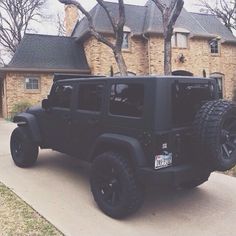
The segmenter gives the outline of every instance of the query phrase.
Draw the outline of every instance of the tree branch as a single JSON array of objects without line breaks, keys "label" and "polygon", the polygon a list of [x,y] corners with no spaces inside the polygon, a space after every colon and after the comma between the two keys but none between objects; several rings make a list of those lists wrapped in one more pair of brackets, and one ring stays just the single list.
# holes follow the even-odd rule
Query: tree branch
[{"label": "tree branch", "polygon": [[4,48],[4,49],[13,53],[15,52],[17,46],[22,39],[23,35],[26,31],[30,22],[36,19],[36,17],[40,16],[40,9],[46,0],[30,0],[32,1],[24,0],[1,0],[0,3],[0,43]]},{"label": "tree branch", "polygon": [[233,28],[234,29],[236,30],[236,0],[218,0],[214,3],[209,3],[209,1],[205,0],[200,0],[200,6],[202,7],[201,11],[209,13],[209,12],[213,15],[214,15],[232,32]]}]

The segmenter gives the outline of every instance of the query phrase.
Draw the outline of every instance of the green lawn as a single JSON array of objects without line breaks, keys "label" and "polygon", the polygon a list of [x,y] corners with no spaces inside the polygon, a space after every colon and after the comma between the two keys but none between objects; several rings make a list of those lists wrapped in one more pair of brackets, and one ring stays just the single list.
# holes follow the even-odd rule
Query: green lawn
[{"label": "green lawn", "polygon": [[42,217],[28,205],[18,197],[10,190],[7,187],[0,183],[0,235],[14,236],[15,235],[29,235],[56,236],[63,235],[52,225]]}]

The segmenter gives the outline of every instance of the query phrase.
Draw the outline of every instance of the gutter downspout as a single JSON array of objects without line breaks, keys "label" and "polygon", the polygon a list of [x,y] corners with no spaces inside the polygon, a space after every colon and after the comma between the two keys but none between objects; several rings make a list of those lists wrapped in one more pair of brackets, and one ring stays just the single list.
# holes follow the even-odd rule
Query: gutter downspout
[{"label": "gutter downspout", "polygon": [[148,55],[148,72],[150,76],[151,72],[151,62],[150,47],[150,38],[145,35],[145,33],[142,34],[142,35],[145,40],[146,38],[148,45],[148,49],[147,47],[148,53],[147,51]]}]

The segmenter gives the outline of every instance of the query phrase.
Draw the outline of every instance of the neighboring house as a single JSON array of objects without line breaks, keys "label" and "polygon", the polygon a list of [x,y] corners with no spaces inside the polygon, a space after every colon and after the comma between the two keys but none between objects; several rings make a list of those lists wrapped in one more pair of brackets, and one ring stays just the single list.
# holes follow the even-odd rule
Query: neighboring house
[{"label": "neighboring house", "polygon": [[[15,103],[21,100],[29,100],[35,103],[39,102],[48,92],[55,72],[59,73],[76,74],[109,75],[112,67],[114,72],[118,74],[118,70],[111,49],[99,42],[90,35],[86,17],[77,22],[78,16],[77,8],[72,5],[65,6],[66,14],[67,35],[71,37],[65,37],[41,35],[26,35],[24,38],[10,64],[2,70],[5,74],[4,87],[3,112],[4,116],[9,116],[12,108]],[[228,98],[232,98],[234,89],[236,86],[236,39],[228,29],[215,17],[211,15],[192,13],[183,10],[175,25],[174,33],[172,41],[173,51],[173,59],[172,64],[173,74],[178,75],[210,76],[216,79],[221,90],[220,93],[222,97]],[[130,74],[143,75],[156,74],[163,75],[164,54],[163,50],[162,21],[161,14],[151,0],[149,0],[145,6],[125,5],[126,15],[126,23],[124,29],[125,33],[123,47],[123,54]],[[107,17],[103,9],[100,5],[96,5],[90,12],[94,20],[96,30],[112,40],[112,29]],[[116,15],[118,11],[118,7],[117,3],[113,3],[105,2],[111,12]]]}]

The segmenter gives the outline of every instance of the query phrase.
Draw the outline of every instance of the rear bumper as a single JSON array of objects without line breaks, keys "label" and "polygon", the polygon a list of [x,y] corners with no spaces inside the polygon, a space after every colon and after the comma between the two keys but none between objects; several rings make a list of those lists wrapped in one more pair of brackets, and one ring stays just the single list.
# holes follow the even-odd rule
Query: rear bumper
[{"label": "rear bumper", "polygon": [[206,181],[207,180],[209,172],[211,171],[201,168],[203,167],[198,167],[190,165],[180,165],[178,166],[168,167],[164,169],[156,170],[154,170],[150,168],[139,168],[137,171],[138,179],[143,182],[151,182],[157,185],[163,185],[176,186],[174,187],[181,185],[181,184],[192,180],[198,178],[206,178]]}]

